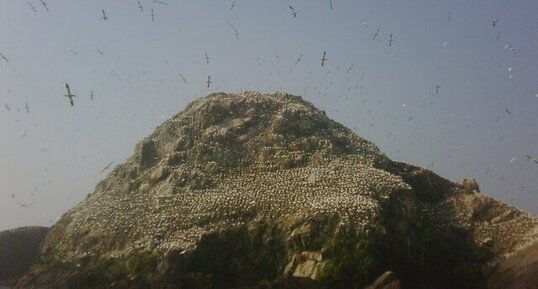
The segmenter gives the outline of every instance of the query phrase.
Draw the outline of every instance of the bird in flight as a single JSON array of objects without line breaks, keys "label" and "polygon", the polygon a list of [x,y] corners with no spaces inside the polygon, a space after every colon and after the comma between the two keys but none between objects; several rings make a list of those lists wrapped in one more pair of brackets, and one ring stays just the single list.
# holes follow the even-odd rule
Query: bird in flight
[{"label": "bird in flight", "polygon": [[510,111],[507,107],[505,110],[506,114],[511,114],[512,113],[511,110]]},{"label": "bird in flight", "polygon": [[153,23],[155,19],[154,11],[153,7],[151,10],[151,17]]},{"label": "bird in flight", "polygon": [[19,202],[15,202],[21,207],[26,208],[30,208],[30,206],[26,204]]},{"label": "bird in flight", "polygon": [[90,100],[93,100],[94,98],[94,91],[92,90],[91,89]]},{"label": "bird in flight", "polygon": [[0,56],[5,62],[9,62],[8,58],[2,53],[0,51]]},{"label": "bird in flight", "polygon": [[138,8],[139,8],[142,13],[143,11],[143,7],[140,1],[138,1]]},{"label": "bird in flight", "polygon": [[207,52],[205,52],[205,59],[207,64],[209,64],[209,58]]},{"label": "bird in flight", "polygon": [[109,18],[108,17],[107,18],[106,13],[104,9],[102,9],[102,15],[104,16],[100,17],[105,21]]},{"label": "bird in flight", "polygon": [[236,39],[239,39],[239,34],[238,30],[231,22],[227,21],[226,21],[227,23],[234,31]]},{"label": "bird in flight", "polygon": [[104,55],[103,51],[99,49],[97,49],[97,51],[102,57]]},{"label": "bird in flight", "polygon": [[40,0],[41,4],[47,12],[49,11],[48,8],[47,4],[44,0]]},{"label": "bird in flight", "polygon": [[333,10],[333,2],[334,1],[330,0],[330,10]]},{"label": "bird in flight", "polygon": [[27,113],[31,112],[30,111],[30,108],[27,102],[25,102],[25,108]]},{"label": "bird in flight", "polygon": [[209,75],[206,82],[207,84],[207,88],[209,88],[211,83],[213,82],[210,80],[210,76]]},{"label": "bird in flight", "polygon": [[323,54],[322,58],[320,59],[321,61],[321,66],[323,66],[326,60],[328,60],[326,57],[326,51],[324,51]]},{"label": "bird in flight", "polygon": [[64,96],[69,98],[70,104],[72,106],[74,106],[73,96],[74,97],[77,95],[72,94],[70,88],[68,84],[67,83],[65,84],[66,90],[66,94]]},{"label": "bird in flight", "polygon": [[496,23],[498,22],[498,18],[497,20],[496,18],[492,20],[492,26],[495,27],[496,27]]},{"label": "bird in flight", "polygon": [[528,161],[537,163],[538,165],[538,160],[534,157],[529,155],[525,156],[527,157]]},{"label": "bird in flight", "polygon": [[353,62],[347,70],[346,69],[346,74],[350,72],[352,69],[354,65],[354,64]]},{"label": "bird in flight", "polygon": [[33,11],[34,13],[38,13],[37,12],[36,8],[31,4],[33,3],[27,2],[30,7]]},{"label": "bird in flight", "polygon": [[379,28],[378,28],[375,33],[373,37],[373,40],[375,40],[379,34],[380,30]]},{"label": "bird in flight", "polygon": [[300,54],[300,55],[297,59],[294,65],[296,65],[301,61],[303,54]]},{"label": "bird in flight", "polygon": [[297,12],[295,10],[292,6],[289,6],[289,7],[291,11],[292,16],[295,18],[297,16]]},{"label": "bird in flight", "polygon": [[436,85],[435,88],[436,94],[439,94],[439,88],[442,86],[440,85]]},{"label": "bird in flight", "polygon": [[186,85],[187,81],[185,77],[181,74],[179,74],[180,77]]},{"label": "bird in flight", "polygon": [[112,161],[104,167],[100,172],[100,174],[104,172],[106,170],[110,168],[110,167],[113,163],[113,161]]},{"label": "bird in flight", "polygon": [[389,47],[391,47],[393,41],[393,37],[391,33],[390,36],[389,43]]},{"label": "bird in flight", "polygon": [[7,111],[8,110],[10,113],[11,111],[11,110],[10,106],[6,103],[4,105]]},{"label": "bird in flight", "polygon": [[154,0],[153,2],[158,4],[161,5],[168,5],[168,3],[167,2],[159,1]]},{"label": "bird in flight", "polygon": [[232,9],[235,8],[235,3],[236,5],[235,1],[233,1],[230,7],[230,10],[234,10]]}]

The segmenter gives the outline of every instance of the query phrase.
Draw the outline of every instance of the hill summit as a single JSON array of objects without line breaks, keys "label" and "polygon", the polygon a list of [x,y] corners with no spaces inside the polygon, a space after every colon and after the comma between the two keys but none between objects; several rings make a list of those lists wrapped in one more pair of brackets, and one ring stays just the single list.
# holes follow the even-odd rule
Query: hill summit
[{"label": "hill summit", "polygon": [[85,200],[70,210],[52,227],[43,244],[40,258],[15,288],[362,288],[381,276],[392,276],[402,288],[480,288],[489,269],[505,256],[531,244],[538,234],[538,222],[535,217],[505,205],[474,190],[444,179],[422,168],[392,161],[373,144],[355,134],[300,97],[282,93],[267,94],[245,92],[237,94],[215,93],[194,101],[183,111],[163,123],[149,136],[136,145],[134,155],[113,170]]}]

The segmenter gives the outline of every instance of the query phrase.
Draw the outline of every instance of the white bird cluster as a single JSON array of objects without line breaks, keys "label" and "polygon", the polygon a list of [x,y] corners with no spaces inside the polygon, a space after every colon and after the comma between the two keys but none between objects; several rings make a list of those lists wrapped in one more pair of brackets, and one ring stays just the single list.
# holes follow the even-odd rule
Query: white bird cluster
[{"label": "white bird cluster", "polygon": [[393,193],[411,188],[399,178],[389,173],[360,164],[354,156],[334,160],[323,166],[312,166],[266,172],[261,172],[255,168],[245,171],[230,172],[213,188],[189,191],[183,188],[173,189],[173,177],[152,188],[134,191],[128,194],[105,193],[90,196],[82,205],[73,209],[71,214],[70,231],[75,232],[87,231],[113,239],[119,247],[132,242],[135,249],[145,250],[160,249],[166,250],[172,246],[178,246],[182,248],[192,248],[203,234],[225,227],[261,220],[282,221],[289,217],[307,219],[326,214],[337,216],[341,226],[352,226],[359,229],[371,223],[378,215],[381,203]]}]

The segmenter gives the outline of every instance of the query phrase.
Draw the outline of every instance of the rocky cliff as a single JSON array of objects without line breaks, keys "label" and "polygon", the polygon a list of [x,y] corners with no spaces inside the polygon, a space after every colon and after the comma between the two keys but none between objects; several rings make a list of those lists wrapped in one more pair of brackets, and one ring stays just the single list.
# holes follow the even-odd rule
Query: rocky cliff
[{"label": "rocky cliff", "polygon": [[390,282],[404,288],[480,288],[485,286],[484,278],[502,258],[532,243],[538,235],[538,222],[535,217],[505,205],[474,190],[444,179],[427,170],[411,165],[392,161],[373,144],[361,138],[299,97],[282,93],[268,94],[246,92],[238,94],[215,93],[192,102],[185,110],[165,122],[136,146],[134,155],[111,172],[84,201],[66,213],[52,228],[43,245],[40,259],[18,283],[16,288],[362,288],[387,271],[392,271]]}]

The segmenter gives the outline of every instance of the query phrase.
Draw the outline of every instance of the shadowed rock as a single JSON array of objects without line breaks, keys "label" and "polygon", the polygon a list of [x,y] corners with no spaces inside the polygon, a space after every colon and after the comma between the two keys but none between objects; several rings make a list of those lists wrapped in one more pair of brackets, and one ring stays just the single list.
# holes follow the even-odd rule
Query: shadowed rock
[{"label": "shadowed rock", "polygon": [[538,289],[538,242],[526,248],[521,250],[510,256],[505,260],[501,261],[488,278],[488,289]]},{"label": "shadowed rock", "polygon": [[49,229],[45,227],[23,227],[15,229],[0,232],[0,284],[8,284],[27,270],[28,270],[32,262],[38,257],[40,245]]}]

